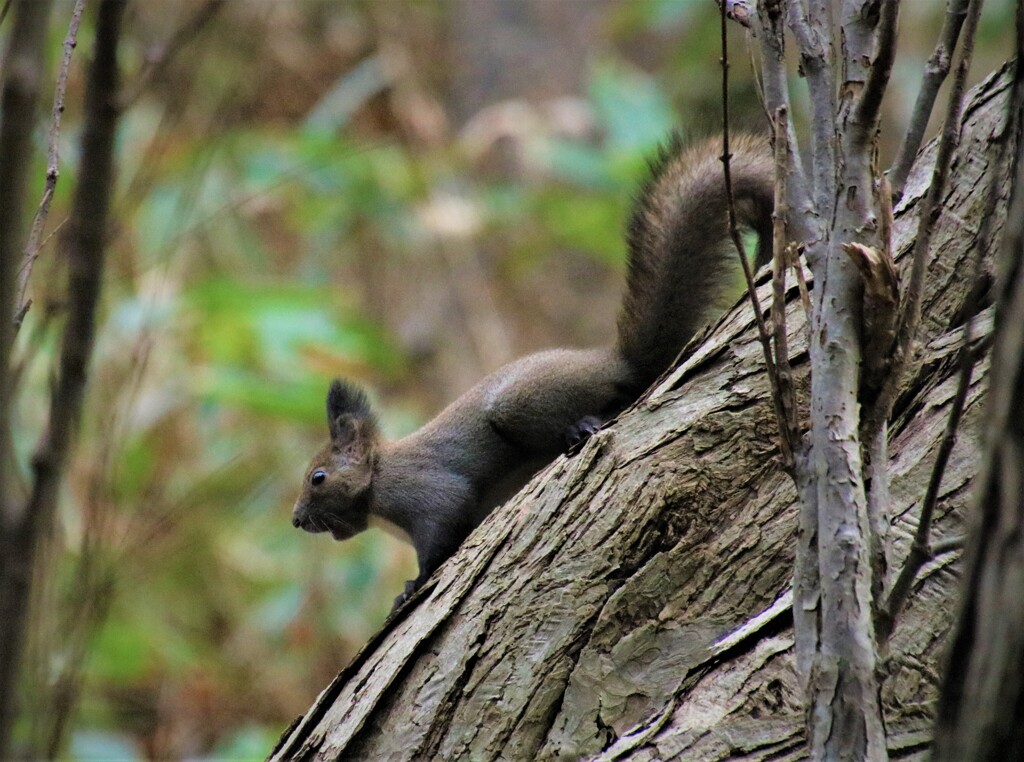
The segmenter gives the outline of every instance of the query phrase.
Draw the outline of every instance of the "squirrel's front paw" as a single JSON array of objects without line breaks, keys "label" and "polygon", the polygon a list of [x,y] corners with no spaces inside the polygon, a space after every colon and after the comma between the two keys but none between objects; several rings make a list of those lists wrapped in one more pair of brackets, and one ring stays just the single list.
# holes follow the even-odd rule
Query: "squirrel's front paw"
[{"label": "squirrel's front paw", "polygon": [[572,453],[577,452],[587,440],[597,432],[602,424],[601,419],[595,416],[586,416],[567,428],[564,434],[567,447],[567,452]]},{"label": "squirrel's front paw", "polygon": [[416,580],[408,580],[405,584],[404,592],[396,597],[394,600],[392,608],[392,613],[398,609],[403,604],[414,594],[419,587]]}]

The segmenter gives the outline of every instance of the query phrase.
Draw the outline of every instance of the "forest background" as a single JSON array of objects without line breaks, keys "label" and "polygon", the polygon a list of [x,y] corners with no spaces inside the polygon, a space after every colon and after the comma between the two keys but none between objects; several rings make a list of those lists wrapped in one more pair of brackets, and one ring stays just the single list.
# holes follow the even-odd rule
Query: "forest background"
[{"label": "forest background", "polygon": [[[120,56],[128,90],[176,30],[212,8],[216,10],[126,109],[117,138],[118,178],[97,342],[81,429],[54,529],[40,558],[16,740],[30,750],[62,748],[71,759],[264,758],[280,734],[378,627],[415,564],[410,548],[375,530],[342,545],[292,529],[288,516],[307,458],[326,434],[323,401],[328,380],[345,375],[370,387],[389,437],[409,432],[488,371],[520,354],[548,346],[601,344],[612,335],[624,264],[622,233],[631,196],[650,154],[672,128],[700,137],[719,128],[720,94],[716,5],[708,0],[479,0],[356,2],[246,0],[226,3],[138,0],[129,6]],[[70,71],[57,193],[27,295],[32,301],[16,343],[15,443],[20,464],[27,464],[45,419],[65,296],[57,243],[73,187],[92,14],[86,13]],[[883,165],[895,149],[940,24],[943,2],[903,4],[899,58],[886,104]],[[1013,1],[988,0],[979,33],[972,83],[1010,56]],[[764,124],[748,64],[733,60],[734,119],[753,130]],[[51,17],[48,72],[55,73],[73,4],[59,0]],[[49,91],[44,93],[34,154],[33,200],[43,194]],[[738,27],[731,47],[743,49]]]}]

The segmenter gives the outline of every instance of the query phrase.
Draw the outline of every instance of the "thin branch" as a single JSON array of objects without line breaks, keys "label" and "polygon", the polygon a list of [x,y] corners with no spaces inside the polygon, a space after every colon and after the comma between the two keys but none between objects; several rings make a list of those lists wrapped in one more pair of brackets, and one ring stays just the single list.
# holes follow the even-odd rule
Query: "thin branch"
[{"label": "thin branch", "polygon": [[938,93],[951,67],[954,53],[967,10],[969,0],[948,0],[944,24],[934,51],[926,64],[922,81],[913,110],[909,126],[898,151],[897,157],[888,173],[894,203],[902,197],[908,176],[921,145]]},{"label": "thin branch", "polygon": [[983,0],[971,0],[965,25],[962,56],[956,71],[947,107],[944,127],[941,135],[929,190],[922,201],[917,234],[914,244],[910,277],[906,290],[894,352],[892,369],[871,409],[865,415],[864,429],[870,436],[890,414],[901,382],[913,353],[913,343],[920,320],[921,303],[932,232],[942,209],[941,201],[945,194],[953,152],[959,140],[960,116],[962,112],[966,77],[970,66],[976,32]]},{"label": "thin branch", "polygon": [[62,464],[66,460],[81,409],[95,329],[95,314],[102,282],[102,271],[107,240],[107,227],[114,172],[114,139],[120,111],[116,106],[118,85],[117,49],[126,0],[101,0],[98,12],[94,60],[90,70],[86,96],[86,114],[82,137],[81,160],[69,224],[67,254],[69,263],[68,318],[64,331],[57,382],[52,398],[47,429],[33,458],[35,480],[27,514],[33,524],[45,522],[51,509]]},{"label": "thin branch", "polygon": [[810,343],[810,337],[812,310],[809,288],[797,246],[791,242],[787,244],[786,253],[787,264],[794,272],[802,306],[804,310],[807,333],[808,347]]},{"label": "thin branch", "polygon": [[957,389],[953,399],[950,413],[936,457],[922,506],[921,514],[908,556],[895,581],[883,607],[876,615],[876,636],[881,644],[887,642],[893,630],[897,619],[910,593],[913,583],[920,568],[934,556],[930,544],[930,531],[942,479],[954,445],[970,387],[974,363],[974,353],[970,347],[973,316],[965,323],[963,345],[960,350],[960,372]]},{"label": "thin branch", "polygon": [[[867,509],[871,533],[869,539],[869,557],[872,565],[871,588],[872,607],[876,620],[887,588],[890,571],[889,519],[891,500],[888,425],[882,425],[868,444],[867,477],[871,480],[867,495]],[[876,623],[876,638],[880,652],[884,653],[886,639],[879,636]]]},{"label": "thin branch", "polygon": [[131,86],[126,87],[118,103],[123,110],[134,103],[152,82],[162,75],[175,56],[194,38],[225,4],[225,0],[207,0],[204,4],[174,32],[166,43],[149,54],[141,72]]},{"label": "thin branch", "polygon": [[77,43],[77,35],[86,0],[76,0],[63,46],[63,53],[58,71],[48,136],[47,165],[45,186],[41,201],[34,217],[25,249],[19,277],[18,292],[16,300],[15,331],[17,332],[30,306],[25,296],[33,266],[40,253],[40,240],[59,176],[59,140],[61,120],[64,110],[64,100],[71,57]]},{"label": "thin branch", "polygon": [[802,2],[790,2],[788,6],[789,14],[789,26],[794,35],[799,53],[801,68],[807,78],[812,114],[812,125],[810,130],[813,186],[811,193],[819,213],[832,208],[835,202],[836,166],[835,144],[836,104],[833,40],[833,22],[831,8],[816,6],[813,24],[808,15],[808,10]]},{"label": "thin branch", "polygon": [[965,537],[960,535],[939,540],[937,540],[931,543],[931,553],[933,558],[955,551],[962,550],[965,544]]},{"label": "thin branch", "polygon": [[881,103],[889,81],[895,56],[899,6],[899,0],[883,0],[877,32],[876,55],[872,63],[867,81],[858,103],[855,120],[866,127],[871,133],[876,132],[880,113]]},{"label": "thin branch", "polygon": [[[779,0],[766,0],[758,6],[758,23],[756,31],[759,37],[763,77],[763,94],[769,120],[779,107],[791,113],[785,63],[785,45],[783,18],[784,9]],[[824,234],[820,216],[809,193],[809,184],[802,161],[795,133],[790,121],[788,136],[790,165],[791,169],[787,184],[789,216],[787,230],[793,240],[805,244],[809,258],[816,258]]]},{"label": "thin branch", "polygon": [[720,8],[720,14],[723,115],[723,152],[722,159],[727,202],[730,233],[738,254],[754,312],[770,385],[776,418],[779,429],[783,466],[787,471],[792,472],[794,462],[790,428],[784,407],[778,374],[772,355],[770,335],[764,319],[752,272],[739,231],[735,208],[730,165],[729,134],[727,19],[724,3]]},{"label": "thin branch", "polygon": [[808,446],[809,437],[798,454],[795,479],[799,498],[799,510],[794,569],[793,597],[794,647],[797,676],[805,698],[812,695],[812,681],[814,662],[820,646],[821,628],[821,590],[819,564],[818,493]]},{"label": "thin branch", "polygon": [[795,395],[789,358],[786,317],[786,256],[787,240],[786,221],[789,215],[786,187],[789,167],[788,120],[785,108],[776,110],[774,121],[775,147],[774,155],[775,167],[775,192],[773,216],[773,284],[772,321],[774,344],[774,357],[782,416],[777,423],[788,432],[781,435],[786,437],[792,447],[799,434],[797,419]]},{"label": "thin branch", "polygon": [[899,0],[846,0],[843,5],[842,34],[844,52],[840,110],[845,114],[843,121],[851,148],[858,152],[866,149],[877,137],[881,102],[890,78],[895,52]]},{"label": "thin branch", "polygon": [[[992,228],[999,196],[1000,171],[992,171],[985,204],[976,240],[972,277],[972,287],[968,290],[964,307],[963,337],[958,356],[959,373],[958,384],[942,439],[939,446],[921,509],[921,513],[909,554],[887,598],[884,609],[878,612],[876,627],[880,641],[888,638],[905,603],[919,569],[936,554],[930,539],[930,531],[939,491],[961,422],[980,349],[974,345],[973,326],[979,309],[980,285],[984,277],[986,254],[992,238]],[[1011,100],[996,154],[995,167],[1002,167],[1006,159],[1006,153],[1018,127]],[[965,53],[969,46],[974,30],[968,29],[965,41]]]}]

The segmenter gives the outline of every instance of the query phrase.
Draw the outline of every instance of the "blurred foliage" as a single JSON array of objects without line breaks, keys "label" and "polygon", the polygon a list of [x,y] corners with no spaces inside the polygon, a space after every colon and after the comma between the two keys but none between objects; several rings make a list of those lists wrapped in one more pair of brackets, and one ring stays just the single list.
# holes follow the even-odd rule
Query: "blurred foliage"
[{"label": "blurred foliage", "polygon": [[[293,530],[288,516],[306,460],[324,435],[323,394],[331,377],[352,377],[370,386],[388,436],[401,436],[496,364],[545,343],[603,341],[611,334],[624,255],[621,230],[646,158],[670,129],[701,135],[717,128],[719,80],[717,18],[712,3],[664,0],[577,4],[592,20],[587,59],[561,62],[579,80],[559,98],[533,97],[537,82],[516,80],[465,124],[453,123],[455,93],[443,62],[460,61],[459,36],[447,33],[460,3],[308,2],[230,3],[125,114],[119,137],[120,176],[107,276],[86,412],[57,527],[41,568],[20,738],[29,750],[61,748],[69,759],[263,758],[290,719],[300,713],[381,623],[404,579],[416,573],[412,551],[374,530],[341,545]],[[34,303],[19,337],[20,384],[15,442],[24,468],[44,417],[61,316],[61,262],[53,254],[73,186],[86,43],[76,52],[61,143],[62,165],[47,246],[30,284]],[[199,4],[138,0],[122,58],[129,80],[148,56]],[[910,6],[890,109],[904,115],[938,27],[937,3]],[[755,128],[760,114],[739,30],[732,30],[737,120]],[[1012,2],[988,4],[979,76],[1008,49]],[[71,5],[58,1],[51,34],[51,66],[56,64]],[[36,178],[44,178],[45,124],[40,121]],[[92,39],[88,19],[79,39]]]}]

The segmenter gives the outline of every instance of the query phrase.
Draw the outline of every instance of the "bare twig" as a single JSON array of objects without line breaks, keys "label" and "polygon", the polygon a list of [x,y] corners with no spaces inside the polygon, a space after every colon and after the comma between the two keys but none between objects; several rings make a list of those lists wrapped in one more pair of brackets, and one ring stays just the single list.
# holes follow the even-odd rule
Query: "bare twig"
[{"label": "bare twig", "polygon": [[974,354],[970,347],[971,339],[971,319],[964,326],[964,343],[960,351],[960,372],[957,389],[951,405],[951,410],[935,460],[922,506],[919,520],[908,556],[895,581],[883,607],[879,610],[876,619],[876,633],[880,642],[887,641],[892,632],[897,618],[910,593],[915,578],[921,567],[934,556],[930,544],[930,531],[942,478],[955,442],[970,386],[974,364]]},{"label": "bare twig", "polygon": [[[888,180],[883,176],[879,178],[879,199],[880,207],[879,233],[881,249],[877,258],[869,256],[864,264],[875,265],[862,272],[865,277],[864,316],[864,372],[861,384],[861,400],[868,393],[875,395],[890,371],[891,350],[894,341],[899,298],[898,280],[892,253],[892,235],[894,216]],[[868,517],[871,528],[870,555],[872,566],[872,604],[876,615],[888,587],[891,567],[890,514],[889,430],[887,422],[883,421],[867,442],[869,488],[867,496]],[[888,644],[882,638],[879,642],[880,651]]]},{"label": "bare twig", "polygon": [[[762,63],[764,100],[769,118],[781,107],[791,114],[785,62],[783,8],[779,0],[767,0],[758,4],[758,18],[757,33]],[[787,182],[789,217],[787,221],[787,230],[792,239],[805,244],[809,259],[817,258],[824,233],[821,217],[812,200],[795,133],[791,121],[788,135],[790,167],[790,175]]]},{"label": "bare twig", "polygon": [[19,329],[31,303],[25,297],[33,266],[40,253],[40,240],[59,176],[59,141],[61,118],[64,111],[64,100],[71,57],[77,43],[77,35],[86,0],[76,0],[63,46],[63,53],[57,76],[48,140],[46,180],[42,198],[32,223],[28,240],[24,252],[23,261],[19,275],[18,292],[16,300],[15,331]]},{"label": "bare twig", "polygon": [[176,30],[165,44],[149,54],[141,72],[131,86],[126,87],[119,101],[120,107],[124,109],[134,103],[150,84],[161,75],[180,50],[192,40],[225,4],[225,0],[207,0],[204,4]]},{"label": "bare twig", "polygon": [[765,360],[780,437],[780,448],[785,470],[793,471],[793,445],[790,428],[784,407],[778,374],[772,355],[770,335],[764,319],[753,276],[738,227],[733,193],[730,162],[729,133],[727,22],[726,9],[723,3],[720,7],[720,14],[723,115],[723,152],[722,159],[727,202],[730,234],[738,254],[757,323],[759,338]]},{"label": "bare twig", "polygon": [[916,99],[909,125],[889,174],[892,198],[895,203],[902,197],[907,178],[923,139],[939,90],[949,71],[961,29],[967,10],[969,0],[948,0],[945,19],[938,43],[926,64],[921,86]]},{"label": "bare twig", "polygon": [[786,253],[787,264],[794,272],[802,306],[804,310],[808,335],[808,344],[810,340],[810,332],[812,308],[808,283],[804,271],[800,256],[798,252],[798,247],[793,242],[787,243]]},{"label": "bare twig", "polygon": [[892,191],[888,178],[882,174],[879,178],[880,194],[880,211],[879,230],[883,253],[888,263],[895,263],[892,249],[892,235],[894,227],[894,210],[892,200]]},{"label": "bare twig", "polygon": [[959,140],[960,115],[962,111],[966,78],[973,52],[973,45],[983,0],[970,0],[964,32],[963,50],[950,93],[944,127],[941,135],[929,190],[922,201],[917,234],[914,244],[910,277],[905,294],[893,357],[892,369],[877,398],[865,415],[864,429],[870,437],[889,415],[907,367],[913,354],[913,344],[920,318],[921,302],[932,232],[941,211],[941,201],[945,193],[953,152]]},{"label": "bare twig", "polygon": [[786,185],[789,165],[788,120],[785,108],[778,108],[773,121],[775,140],[774,160],[775,166],[775,192],[773,218],[773,283],[772,322],[774,342],[774,358],[782,417],[778,420],[779,427],[785,427],[787,433],[780,432],[780,436],[786,437],[792,448],[796,443],[799,433],[787,335],[786,312],[786,255],[787,239],[786,222],[788,214]]}]

